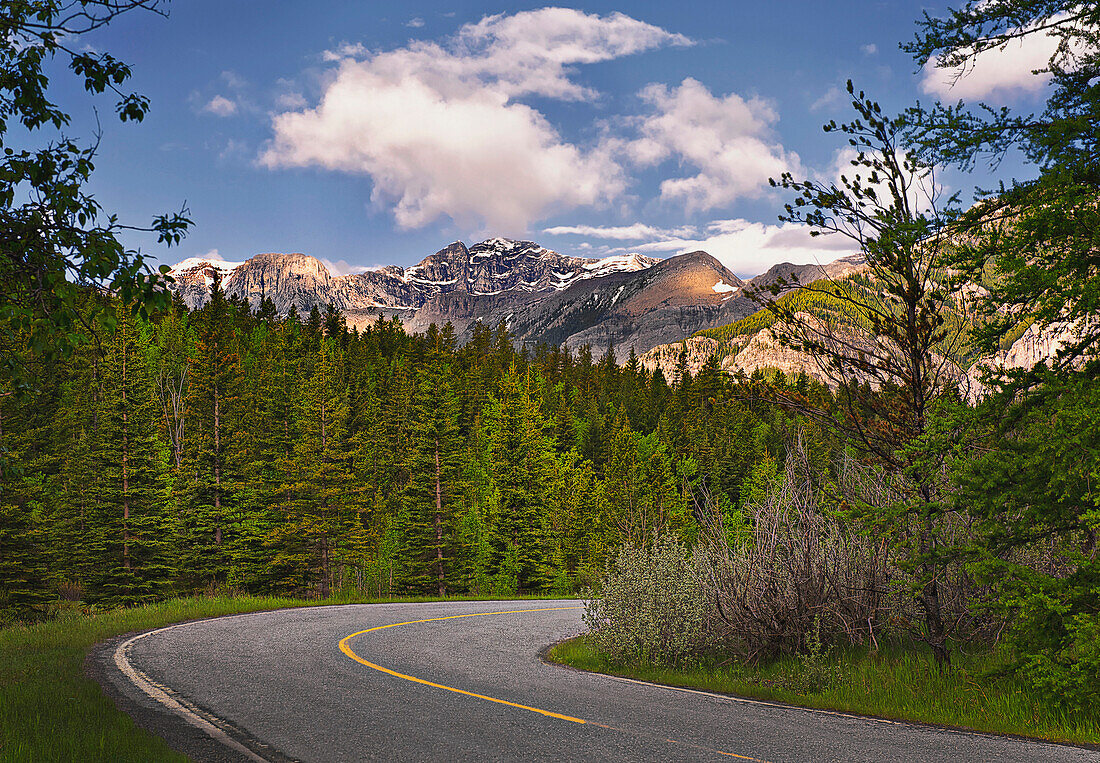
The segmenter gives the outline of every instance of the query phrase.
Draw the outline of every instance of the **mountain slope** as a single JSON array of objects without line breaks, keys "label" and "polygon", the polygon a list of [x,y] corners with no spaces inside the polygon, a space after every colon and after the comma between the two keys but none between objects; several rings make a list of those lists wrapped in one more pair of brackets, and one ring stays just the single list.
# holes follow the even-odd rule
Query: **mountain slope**
[{"label": "mountain slope", "polygon": [[[596,356],[613,347],[620,363],[634,350],[641,355],[662,345],[681,342],[699,331],[717,330],[710,338],[726,343],[723,326],[737,326],[760,308],[746,293],[778,283],[782,291],[821,277],[843,277],[860,270],[860,260],[851,257],[824,266],[781,264],[744,283],[711,255],[700,251],[659,260],[634,254],[598,259],[565,256],[531,242],[494,238],[469,247],[456,241],[408,268],[392,266],[349,275],[332,276],[322,262],[305,254],[261,254],[239,263],[200,258],[188,259],[174,268],[175,288],[192,309],[204,304],[215,275],[220,276],[227,295],[244,299],[255,309],[264,297],[271,298],[282,315],[293,305],[301,312],[331,303],[345,314],[349,325],[361,327],[381,316],[399,316],[410,333],[451,322],[460,341],[468,340],[477,322],[494,327],[504,320],[518,345],[545,343],[576,348],[588,344]],[[680,352],[664,350],[665,361],[647,360],[651,366],[665,365]]]},{"label": "mountain slope", "polygon": [[321,261],[304,254],[260,254],[240,263],[194,257],[179,264],[170,271],[176,281],[175,288],[192,309],[203,306],[215,274],[220,275],[226,295],[246,299],[254,310],[265,296],[272,298],[279,313],[285,314],[293,304],[301,311],[331,303],[343,311],[396,312],[417,310],[437,295],[455,293],[484,296],[513,292],[527,294],[565,289],[576,282],[618,272],[644,270],[659,261],[636,254],[602,260],[564,256],[531,242],[494,238],[467,248],[461,241],[453,243],[408,268],[393,266],[333,277]]}]

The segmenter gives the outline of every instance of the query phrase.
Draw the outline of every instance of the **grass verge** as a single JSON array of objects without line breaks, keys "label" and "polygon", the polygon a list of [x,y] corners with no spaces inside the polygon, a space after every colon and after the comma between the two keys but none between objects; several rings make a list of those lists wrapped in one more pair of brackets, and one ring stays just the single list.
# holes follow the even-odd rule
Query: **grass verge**
[{"label": "grass verge", "polygon": [[786,658],[758,667],[741,663],[719,664],[714,661],[683,669],[612,663],[588,638],[581,636],[555,645],[546,655],[550,661],[575,668],[663,684],[774,701],[806,707],[841,711],[886,718],[1087,745],[1100,745],[1100,715],[1065,712],[1048,704],[1013,677],[996,675],[997,657],[994,653],[956,654],[952,669],[940,671],[929,654],[900,645],[884,648],[874,655],[865,650],[837,651],[811,659]]},{"label": "grass verge", "polygon": [[[83,662],[94,643],[125,633],[150,629],[189,620],[299,606],[379,602],[375,599],[340,598],[320,601],[270,597],[223,597],[182,598],[142,607],[87,614],[76,609],[45,623],[0,629],[0,761],[187,761],[159,738],[139,728],[102,693],[99,684],[83,675]],[[439,601],[428,598],[387,599],[382,601]],[[561,598],[557,597],[505,597],[510,598]]]}]

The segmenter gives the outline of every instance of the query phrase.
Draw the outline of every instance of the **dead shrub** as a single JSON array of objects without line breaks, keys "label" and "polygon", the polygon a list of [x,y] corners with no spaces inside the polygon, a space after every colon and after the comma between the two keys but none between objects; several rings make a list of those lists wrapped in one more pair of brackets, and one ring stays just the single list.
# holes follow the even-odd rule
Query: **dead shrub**
[{"label": "dead shrub", "polygon": [[[885,612],[890,585],[887,542],[869,537],[822,506],[821,490],[815,487],[811,467],[800,437],[790,447],[782,480],[760,500],[745,507],[749,532],[732,546],[725,531],[708,532],[707,543],[696,552],[705,560],[706,588],[714,603],[715,630],[722,630],[736,653],[748,659],[806,652],[812,637],[828,642],[873,643]],[[883,487],[852,464],[841,464],[840,486],[844,491],[859,490],[866,493]]]}]

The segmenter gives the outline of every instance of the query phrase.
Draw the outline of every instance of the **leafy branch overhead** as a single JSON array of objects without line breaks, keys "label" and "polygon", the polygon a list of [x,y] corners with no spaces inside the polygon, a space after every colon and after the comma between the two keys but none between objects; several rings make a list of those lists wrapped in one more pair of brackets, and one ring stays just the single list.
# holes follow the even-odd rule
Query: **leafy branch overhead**
[{"label": "leafy branch overhead", "polygon": [[[95,293],[112,292],[144,316],[169,305],[165,267],[153,273],[140,252],[127,249],[118,237],[124,231],[152,232],[160,244],[177,245],[192,224],[185,205],[179,212],[156,215],[147,227],[124,224],[84,190],[93,170],[99,139],[84,146],[60,132],[71,124],[70,114],[51,99],[46,68],[53,59],[63,59],[91,96],[110,92],[118,98],[115,109],[120,121],[142,121],[149,108],[148,98],[122,89],[132,72],[129,67],[109,54],[80,52],[74,42],[127,12],[143,10],[166,15],[160,0],[4,0],[0,5],[0,189],[0,278],[6,284],[0,306],[0,374],[20,393],[34,385],[39,365],[70,356],[75,348],[112,330],[115,322]],[[32,142],[40,135],[38,148],[12,148]]]}]

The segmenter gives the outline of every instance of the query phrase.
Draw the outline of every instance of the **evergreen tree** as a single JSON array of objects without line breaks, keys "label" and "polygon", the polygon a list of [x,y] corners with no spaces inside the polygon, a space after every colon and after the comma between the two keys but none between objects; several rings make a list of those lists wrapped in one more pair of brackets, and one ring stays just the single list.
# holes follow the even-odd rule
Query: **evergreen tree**
[{"label": "evergreen tree", "polygon": [[[952,523],[945,504],[947,462],[964,431],[940,432],[935,423],[938,408],[950,405],[957,388],[964,341],[962,324],[950,325],[945,318],[960,297],[963,281],[949,266],[954,245],[949,224],[956,214],[952,198],[943,210],[937,200],[932,169],[902,147],[906,121],[884,116],[880,106],[848,82],[856,117],[851,123],[825,125],[826,132],[840,131],[858,152],[851,169],[835,183],[793,180],[789,172],[773,183],[798,195],[779,219],[811,226],[816,234],[835,234],[848,238],[862,250],[873,286],[821,280],[802,288],[836,299],[840,307],[825,319],[796,311],[775,297],[783,283],[770,286],[770,296],[756,295],[780,320],[772,328],[784,343],[815,358],[821,372],[838,386],[841,414],[802,407],[804,414],[823,420],[897,480],[905,497],[892,506],[862,507],[870,525],[893,536],[900,563],[912,576],[912,595],[923,611],[922,639],[942,666],[950,661],[949,630],[939,589],[949,559],[944,534]],[[798,407],[803,401],[778,376],[773,387],[775,397]],[[876,338],[872,344],[858,338],[865,332]]]},{"label": "evergreen tree", "polygon": [[454,527],[455,506],[462,492],[460,460],[464,454],[458,430],[458,401],[449,384],[449,367],[438,362],[427,368],[418,385],[413,402],[413,438],[411,458],[411,478],[405,493],[409,517],[406,533],[409,585],[416,590],[431,591],[441,596],[446,593],[449,579],[453,579]]},{"label": "evergreen tree", "polygon": [[346,432],[348,406],[345,388],[340,384],[342,357],[335,340],[325,338],[318,347],[312,373],[304,382],[297,416],[301,433],[295,445],[293,464],[283,489],[285,501],[279,506],[285,516],[270,537],[275,553],[275,564],[281,570],[285,583],[294,590],[317,593],[324,598],[330,595],[337,581],[336,573],[349,554],[360,552],[360,538],[355,529],[358,519],[356,508],[357,491],[352,487]]},{"label": "evergreen tree", "polygon": [[490,431],[495,477],[501,495],[493,526],[495,558],[501,581],[514,581],[518,591],[538,591],[545,585],[545,538],[543,522],[545,517],[546,491],[554,464],[552,451],[542,432],[543,424],[541,415],[529,394],[530,377],[510,372],[502,380],[500,398],[496,403]]},{"label": "evergreen tree", "polygon": [[[995,171],[1008,150],[1019,149],[1032,168],[1029,179],[1006,181],[958,220],[959,250],[955,265],[988,289],[974,343],[985,353],[996,352],[1008,333],[1028,325],[1058,333],[1062,347],[1047,363],[989,374],[984,382],[995,392],[980,407],[981,421],[997,423],[985,429],[984,455],[962,469],[957,505],[973,513],[987,534],[970,550],[980,561],[981,580],[994,585],[996,605],[1014,618],[1011,636],[1020,655],[1018,669],[1051,696],[1071,706],[1094,707],[1100,692],[1096,666],[1100,664],[1100,563],[1096,549],[1100,522],[1097,515],[1095,410],[1100,373],[1100,323],[1096,319],[1100,272],[1097,156],[1100,149],[1100,91],[1095,84],[1100,65],[1100,7],[1081,0],[1001,0],[997,2],[968,1],[939,19],[925,15],[916,38],[905,47],[920,65],[962,70],[978,56],[1019,40],[1052,44],[1050,58],[1037,74],[1049,77],[1045,110],[1033,115],[961,102],[914,108],[907,113],[910,143],[929,161],[969,168],[989,158]],[[1017,556],[1042,538],[1059,560],[1041,569],[1020,564]]]},{"label": "evergreen tree", "polygon": [[126,306],[119,305],[117,331],[107,346],[102,366],[104,399],[100,421],[100,445],[93,454],[92,469],[102,478],[93,509],[94,529],[88,540],[92,567],[88,598],[107,604],[130,604],[152,601],[164,595],[176,575],[172,549],[176,537],[169,516],[165,465],[157,437],[156,398],[147,362],[148,348]]},{"label": "evergreen tree", "polygon": [[193,316],[196,330],[196,346],[190,364],[186,416],[190,433],[185,444],[178,502],[186,538],[181,561],[183,568],[196,585],[217,587],[226,584],[230,576],[232,558],[226,536],[238,518],[244,454],[240,446],[240,398],[243,373],[230,309],[216,276],[207,305]]},{"label": "evergreen tree", "polygon": [[48,446],[56,441],[49,412],[51,393],[17,397],[10,392],[0,396],[0,457],[5,463],[0,472],[0,622],[34,619],[41,615],[45,604],[56,597],[50,562],[46,517],[50,495],[47,477],[55,457]]}]

